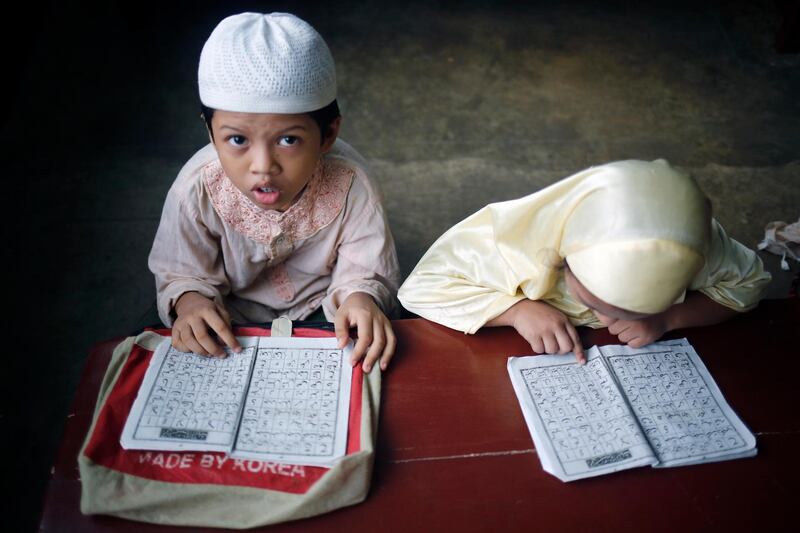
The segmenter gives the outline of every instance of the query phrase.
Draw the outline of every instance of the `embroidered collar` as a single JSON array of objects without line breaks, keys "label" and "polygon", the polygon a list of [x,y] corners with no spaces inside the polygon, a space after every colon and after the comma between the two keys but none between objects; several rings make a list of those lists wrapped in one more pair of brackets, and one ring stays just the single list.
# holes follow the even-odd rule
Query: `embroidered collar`
[{"label": "embroidered collar", "polygon": [[268,247],[278,235],[284,234],[292,243],[309,237],[332,222],[341,211],[345,204],[355,171],[339,158],[323,158],[299,199],[285,211],[265,210],[258,207],[232,183],[225,173],[218,159],[207,164],[200,172],[215,210],[222,220],[243,235]]}]

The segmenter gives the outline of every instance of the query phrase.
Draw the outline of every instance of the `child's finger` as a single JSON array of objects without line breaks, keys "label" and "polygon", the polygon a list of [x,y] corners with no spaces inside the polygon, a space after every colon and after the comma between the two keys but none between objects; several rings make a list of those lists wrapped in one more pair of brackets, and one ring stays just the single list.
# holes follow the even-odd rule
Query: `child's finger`
[{"label": "child's finger", "polygon": [[386,343],[380,361],[380,366],[381,370],[386,370],[390,361],[394,354],[396,347],[396,337],[391,326],[391,323],[387,321],[385,327],[385,333]]},{"label": "child's finger", "polygon": [[340,350],[345,347],[349,339],[349,325],[348,320],[345,314],[337,312],[334,318],[334,323],[335,335],[337,339],[337,345]]},{"label": "child's finger", "polygon": [[576,359],[579,365],[584,365],[587,361],[583,347],[576,329],[571,323],[567,323],[567,331],[570,337],[573,342],[573,352],[575,353]]},{"label": "child's finger", "polygon": [[574,342],[570,336],[568,332],[568,328],[566,326],[564,329],[560,329],[555,332],[555,336],[557,341],[558,347],[557,353],[561,354],[565,354],[569,352],[573,351],[574,346]]},{"label": "child's finger", "polygon": [[225,354],[224,350],[220,347],[209,333],[205,321],[199,320],[189,324],[192,330],[194,338],[201,348],[202,350],[201,355],[212,355],[221,356]]},{"label": "child's finger", "polygon": [[543,335],[543,340],[546,354],[551,354],[558,353],[558,343],[555,336],[551,333],[547,333],[549,334]]},{"label": "child's finger", "polygon": [[172,345],[175,349],[179,351],[184,352],[189,351],[183,342],[182,342],[179,329],[173,328],[172,331]]},{"label": "child's finger", "polygon": [[241,352],[241,347],[232,330],[223,317],[218,315],[209,317],[208,321],[210,326],[225,344],[237,353]]},{"label": "child's finger", "polygon": [[628,343],[637,336],[633,329],[629,327],[626,327],[620,331],[618,335],[618,339],[624,343]]},{"label": "child's finger", "polygon": [[369,348],[362,367],[365,372],[369,373],[371,370],[375,362],[379,357],[382,354],[385,343],[383,328],[377,319],[372,320],[372,341]]},{"label": "child's finger", "polygon": [[354,347],[351,359],[351,364],[354,365],[364,356],[368,348],[372,342],[372,334],[368,331],[369,317],[361,317],[358,321],[357,326],[358,338]]},{"label": "child's finger", "polygon": [[182,340],[185,345],[186,349],[185,351],[204,356],[210,355],[196,339],[190,330],[186,331],[182,335]]},{"label": "child's finger", "polygon": [[545,352],[544,345],[541,336],[537,335],[532,338],[534,339],[529,339],[529,342],[534,352],[540,354]]},{"label": "child's finger", "polygon": [[216,332],[225,343],[228,346],[236,353],[240,353],[242,349],[238,340],[235,336],[232,329],[230,315],[224,307],[218,305],[217,308],[221,321],[222,321],[220,326],[212,325],[212,326]]},{"label": "child's finger", "polygon": [[193,336],[192,329],[187,321],[180,326],[173,329],[173,337],[177,337],[178,341],[176,348],[183,352],[188,352],[195,353],[199,355],[207,355],[202,348],[196,341]]},{"label": "child's finger", "polygon": [[628,321],[618,320],[608,326],[608,332],[614,335],[618,335],[622,332],[629,327],[630,323]]}]

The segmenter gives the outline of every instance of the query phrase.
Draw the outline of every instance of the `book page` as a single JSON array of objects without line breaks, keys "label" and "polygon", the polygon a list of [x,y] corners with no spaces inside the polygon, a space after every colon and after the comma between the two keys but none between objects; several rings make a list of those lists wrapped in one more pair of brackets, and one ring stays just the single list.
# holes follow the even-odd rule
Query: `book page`
[{"label": "book page", "polygon": [[604,474],[637,466],[653,464],[656,460],[636,420],[622,396],[602,357],[595,346],[587,351],[588,363],[582,367],[576,363],[574,354],[513,357],[509,359],[508,370],[530,432],[544,469],[563,481],[567,481]]},{"label": "book page", "polygon": [[346,449],[352,368],[349,362],[351,346],[338,350],[336,338],[294,338],[291,346],[287,346],[284,338],[264,337],[260,342],[246,399],[240,430],[231,456],[305,465],[329,465],[336,459],[345,455]]},{"label": "book page", "polygon": [[154,353],[124,428],[121,440],[122,448],[173,451],[185,450],[206,451],[229,451],[234,441],[245,394],[256,353],[258,337],[241,337],[242,352],[237,354],[226,348],[226,358],[207,357],[179,351],[172,347],[170,338],[163,339]]},{"label": "book page", "polygon": [[599,348],[605,356],[659,460],[659,468],[756,455],[755,438],[728,405],[719,389],[697,354],[686,339],[652,344],[638,349],[616,345]]},{"label": "book page", "polygon": [[237,354],[228,349],[225,359],[181,352],[172,347],[169,337],[160,343],[153,355],[125,425],[120,441],[124,449],[175,451],[220,451],[236,457],[293,464],[329,466],[346,453],[352,371],[349,360],[353,343],[339,350],[336,338],[266,337],[237,337],[244,350]]}]

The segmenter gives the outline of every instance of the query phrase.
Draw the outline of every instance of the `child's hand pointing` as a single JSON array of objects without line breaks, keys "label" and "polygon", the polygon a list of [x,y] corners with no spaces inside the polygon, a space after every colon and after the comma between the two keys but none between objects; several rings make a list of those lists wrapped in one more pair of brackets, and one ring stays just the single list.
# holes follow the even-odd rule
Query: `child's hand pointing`
[{"label": "child's hand pointing", "polygon": [[494,319],[486,323],[490,326],[508,325],[515,328],[517,332],[529,342],[531,347],[536,353],[559,354],[574,352],[578,363],[582,365],[586,363],[585,353],[576,329],[562,312],[544,302],[525,299],[518,302]]},{"label": "child's hand pointing", "polygon": [[172,329],[172,343],[175,348],[181,351],[189,351],[201,355],[225,356],[225,352],[208,330],[213,331],[223,342],[237,353],[241,351],[241,347],[233,333],[230,326],[230,318],[226,310],[211,300],[195,292],[187,292],[180,296],[175,305],[175,311],[177,316]]}]

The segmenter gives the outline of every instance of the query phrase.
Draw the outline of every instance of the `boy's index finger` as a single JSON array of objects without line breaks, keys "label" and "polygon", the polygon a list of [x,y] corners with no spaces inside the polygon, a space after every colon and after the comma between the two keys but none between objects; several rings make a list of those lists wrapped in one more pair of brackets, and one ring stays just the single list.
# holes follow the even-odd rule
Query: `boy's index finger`
[{"label": "boy's index finger", "polygon": [[221,340],[236,353],[240,353],[242,349],[240,344],[234,334],[231,328],[221,317],[217,317],[217,320],[214,320],[209,324]]},{"label": "boy's index finger", "polygon": [[335,335],[337,339],[337,347],[340,349],[344,348],[347,344],[349,340],[349,328],[347,322],[347,318],[343,315],[337,313],[334,319],[334,327]]}]

